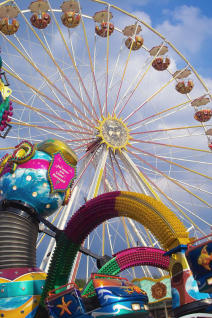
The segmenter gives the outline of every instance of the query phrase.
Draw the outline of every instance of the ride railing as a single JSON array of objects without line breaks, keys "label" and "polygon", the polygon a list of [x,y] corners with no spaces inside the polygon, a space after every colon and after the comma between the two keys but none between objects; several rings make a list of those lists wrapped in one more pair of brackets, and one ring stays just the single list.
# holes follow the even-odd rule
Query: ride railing
[{"label": "ride railing", "polygon": [[[211,234],[204,236],[195,240],[190,243],[187,244],[188,249],[187,252],[185,253],[188,253],[188,250],[190,251],[196,248],[196,247],[204,245],[206,242],[210,242],[212,241],[212,232]],[[205,241],[200,244],[194,245],[195,244],[200,242],[201,241],[203,240],[207,240]],[[210,238],[211,236],[211,239],[208,238]]]},{"label": "ride railing", "polygon": [[73,290],[79,290],[78,286],[74,282],[70,282],[70,283],[63,285],[57,288],[50,291],[49,291],[47,299],[46,297],[46,302],[48,302],[56,298],[58,298],[59,295],[60,297],[68,293]]}]

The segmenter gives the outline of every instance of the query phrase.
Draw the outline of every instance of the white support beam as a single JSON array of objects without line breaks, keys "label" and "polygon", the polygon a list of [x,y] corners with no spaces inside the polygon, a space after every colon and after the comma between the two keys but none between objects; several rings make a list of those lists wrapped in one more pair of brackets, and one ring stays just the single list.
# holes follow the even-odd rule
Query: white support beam
[{"label": "white support beam", "polygon": [[104,147],[103,145],[102,149],[96,169],[94,177],[88,193],[87,200],[89,200],[98,195],[98,193],[101,183],[104,170],[108,154],[108,150],[105,145]]},{"label": "white support beam", "polygon": [[120,158],[126,167],[130,172],[130,174],[134,179],[136,183],[139,187],[141,192],[147,195],[149,195],[157,199],[158,200],[160,200],[159,196],[152,187],[148,181],[144,176],[142,173],[138,168],[133,161],[128,155],[126,152],[127,151],[122,151],[119,155]]}]

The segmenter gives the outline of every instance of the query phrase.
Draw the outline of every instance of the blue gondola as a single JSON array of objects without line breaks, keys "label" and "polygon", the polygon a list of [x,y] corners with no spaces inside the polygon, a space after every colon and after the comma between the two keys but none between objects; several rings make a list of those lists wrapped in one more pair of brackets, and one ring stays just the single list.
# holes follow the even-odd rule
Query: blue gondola
[{"label": "blue gondola", "polygon": [[75,318],[89,318],[96,317],[101,318],[105,317],[108,318],[116,316],[120,316],[125,317],[139,314],[139,317],[148,317],[148,298],[145,292],[138,287],[129,282],[127,279],[108,275],[92,274],[91,278],[93,282],[95,291],[91,294],[82,296],[76,284],[72,283],[60,287],[50,292],[46,300],[46,304],[50,317],[57,318],[61,317],[66,318],[70,317]]}]

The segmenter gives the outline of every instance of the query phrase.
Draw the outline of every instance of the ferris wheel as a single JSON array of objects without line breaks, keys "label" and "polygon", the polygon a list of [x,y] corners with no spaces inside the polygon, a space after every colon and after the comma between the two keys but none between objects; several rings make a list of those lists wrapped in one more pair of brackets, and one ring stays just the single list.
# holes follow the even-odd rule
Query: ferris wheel
[{"label": "ferris wheel", "polygon": [[[13,106],[9,120],[1,122],[1,156],[25,139],[35,144],[48,139],[58,139],[68,144],[78,155],[78,176],[74,183],[69,204],[49,219],[60,228],[64,227],[67,220],[85,201],[105,192],[126,190],[142,193],[161,201],[174,212],[184,224],[191,236],[199,237],[209,233],[212,202],[211,183],[212,127],[211,94],[197,72],[183,55],[162,35],[141,19],[109,3],[98,0],[67,1],[39,0],[30,3],[26,0],[1,2],[0,9],[1,55],[3,63],[1,71],[9,83],[13,93],[9,92]],[[136,222],[126,218],[116,218],[104,223],[91,233],[84,243],[85,247],[100,255],[112,255],[122,249],[137,246],[147,246],[160,247],[159,243],[149,230]],[[47,270],[54,241],[41,234],[38,241],[38,259],[42,269]],[[86,274],[87,279],[90,273],[96,271],[96,264],[93,259],[79,254],[71,276]],[[148,268],[142,267],[143,274],[147,276],[152,275]],[[129,274],[135,276],[137,272],[133,269]]]}]

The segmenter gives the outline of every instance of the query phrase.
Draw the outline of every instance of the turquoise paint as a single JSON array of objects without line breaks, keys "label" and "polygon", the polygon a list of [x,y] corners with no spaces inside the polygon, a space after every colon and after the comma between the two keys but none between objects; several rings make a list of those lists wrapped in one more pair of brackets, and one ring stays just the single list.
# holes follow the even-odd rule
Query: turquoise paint
[{"label": "turquoise paint", "polygon": [[[50,193],[50,183],[48,180],[47,169],[42,169],[22,168],[17,167],[16,171],[13,174],[9,172],[3,175],[0,179],[0,190],[3,192],[0,196],[0,200],[19,200],[29,205],[37,211],[40,215],[45,216],[51,215],[55,211],[61,206],[65,196],[65,193],[59,192],[53,193],[55,194]],[[51,156],[45,153],[37,150],[32,159],[43,159],[51,162],[52,158]],[[34,196],[31,194],[35,191],[38,195]],[[31,180],[26,179],[27,176],[31,176]],[[14,190],[14,186],[16,186],[16,190]]]},{"label": "turquoise paint", "polygon": [[12,282],[6,283],[1,283],[0,286],[1,293],[0,294],[0,299],[4,298],[20,296],[36,295],[40,295],[42,292],[42,288],[44,284],[45,280],[33,280],[29,281]]}]

